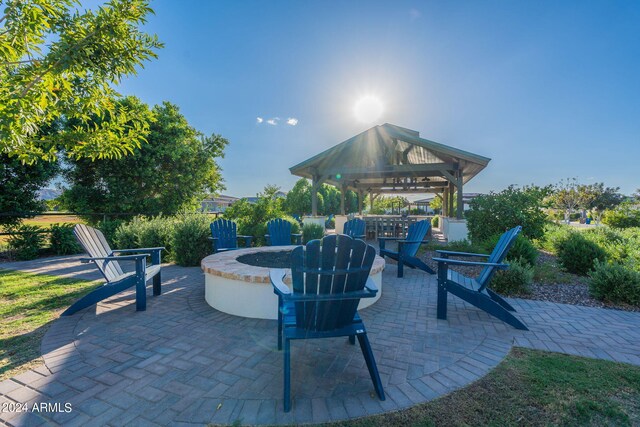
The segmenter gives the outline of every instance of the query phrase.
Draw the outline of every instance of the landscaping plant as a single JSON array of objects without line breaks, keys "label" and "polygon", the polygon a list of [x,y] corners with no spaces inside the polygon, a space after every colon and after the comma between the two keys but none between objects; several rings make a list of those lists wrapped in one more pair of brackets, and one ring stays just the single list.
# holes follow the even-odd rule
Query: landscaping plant
[{"label": "landscaping plant", "polygon": [[62,224],[52,224],[50,227],[50,243],[52,252],[57,255],[67,255],[80,253],[83,251],[76,238],[73,232],[73,224],[64,223]]},{"label": "landscaping plant", "polygon": [[15,233],[17,233],[10,236],[8,241],[9,247],[13,252],[14,256],[17,260],[29,260],[37,258],[40,250],[43,246],[44,242],[44,234],[39,232],[42,230],[37,226],[25,225],[21,225],[10,230]]},{"label": "landscaping plant", "polygon": [[637,306],[640,306],[640,272],[632,270],[621,264],[596,261],[590,274],[589,287],[590,294],[597,299],[614,303],[624,303]]},{"label": "landscaping plant", "polygon": [[594,266],[595,260],[605,261],[607,257],[605,250],[595,243],[587,239],[579,232],[573,232],[568,234],[566,238],[557,243],[557,254],[560,262],[565,270],[571,273],[586,276]]},{"label": "landscaping plant", "polygon": [[496,292],[503,295],[521,295],[530,293],[530,287],[533,282],[534,274],[534,269],[527,260],[521,258],[509,261],[509,269],[497,271],[491,280],[489,287]]},{"label": "landscaping plant", "polygon": [[210,228],[210,219],[208,216],[196,214],[183,214],[175,224],[171,241],[174,261],[181,266],[196,266],[200,265],[201,260],[210,254],[212,250],[211,243],[209,239],[211,235]]},{"label": "landscaping plant", "polygon": [[303,243],[306,244],[311,240],[322,239],[324,236],[324,229],[321,225],[317,224],[305,224],[302,229],[303,237]]}]

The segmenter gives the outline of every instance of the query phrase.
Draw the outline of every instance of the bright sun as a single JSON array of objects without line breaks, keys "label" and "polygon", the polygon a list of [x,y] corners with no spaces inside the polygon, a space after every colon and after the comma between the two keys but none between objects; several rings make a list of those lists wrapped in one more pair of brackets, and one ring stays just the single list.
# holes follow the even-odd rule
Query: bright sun
[{"label": "bright sun", "polygon": [[355,115],[358,121],[365,123],[371,123],[377,121],[383,113],[383,104],[378,98],[374,96],[369,95],[364,97],[357,101],[354,107]]}]

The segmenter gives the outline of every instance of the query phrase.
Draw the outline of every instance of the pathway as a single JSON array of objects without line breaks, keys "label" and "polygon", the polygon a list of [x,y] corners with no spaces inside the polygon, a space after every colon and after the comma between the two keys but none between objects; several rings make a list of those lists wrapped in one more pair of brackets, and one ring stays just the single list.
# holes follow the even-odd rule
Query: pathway
[{"label": "pathway", "polygon": [[[385,402],[376,398],[360,349],[341,339],[311,340],[292,344],[292,411],[286,415],[282,409],[282,354],[276,350],[276,321],[237,318],[214,310],[205,303],[202,271],[198,268],[184,268],[171,265],[163,269],[163,296],[148,298],[148,311],[135,313],[133,292],[123,293],[75,315],[57,320],[44,336],[42,347],[45,365],[0,383],[0,403],[71,403],[72,412],[0,413],[0,423],[12,425],[202,425],[208,423],[230,424],[239,419],[243,424],[311,423],[353,418],[401,409],[439,397],[479,379],[500,362],[514,345],[625,362],[640,365],[640,313],[512,299],[520,317],[532,330],[519,332],[450,295],[448,321],[436,320],[436,279],[422,272],[407,270],[404,279],[396,279],[396,265],[388,265],[383,275],[383,296],[377,304],[362,311],[387,395]],[[71,271],[76,259],[62,258],[56,262],[40,261],[37,271],[92,279],[90,270]],[[0,266],[22,269],[26,264],[14,263]]]}]

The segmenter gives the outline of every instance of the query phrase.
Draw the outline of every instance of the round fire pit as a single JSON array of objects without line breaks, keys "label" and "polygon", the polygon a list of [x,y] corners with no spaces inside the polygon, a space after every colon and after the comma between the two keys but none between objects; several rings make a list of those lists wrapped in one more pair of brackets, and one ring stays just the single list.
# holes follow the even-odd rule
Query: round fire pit
[{"label": "round fire pit", "polygon": [[[220,311],[230,314],[243,317],[266,319],[277,319],[277,297],[274,293],[269,278],[269,271],[273,268],[289,268],[289,254],[296,246],[284,246],[248,248],[218,253],[204,258],[201,263],[201,267],[205,274],[205,298],[208,304]],[[358,309],[362,309],[371,305],[380,298],[382,291],[381,277],[385,262],[381,257],[376,256],[370,275],[379,290],[375,298],[361,299]],[[283,281],[291,287],[290,269]]]}]

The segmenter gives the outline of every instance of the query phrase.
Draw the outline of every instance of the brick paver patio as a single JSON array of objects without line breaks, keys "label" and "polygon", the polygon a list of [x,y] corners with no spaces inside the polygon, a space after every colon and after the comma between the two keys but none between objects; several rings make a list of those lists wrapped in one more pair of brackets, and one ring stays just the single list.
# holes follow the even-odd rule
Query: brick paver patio
[{"label": "brick paver patio", "polygon": [[[422,272],[406,271],[404,279],[397,279],[395,265],[388,265],[383,275],[384,291],[379,303],[362,311],[388,398],[382,402],[376,398],[360,349],[341,339],[311,340],[292,344],[292,411],[286,415],[282,409],[282,354],[276,350],[276,321],[238,318],[216,311],[204,302],[204,279],[200,268],[164,267],[162,297],[149,297],[147,312],[135,312],[133,292],[123,293],[71,317],[57,319],[45,335],[42,345],[45,365],[0,383],[0,402],[27,403],[31,409],[34,402],[72,404],[72,412],[0,413],[0,422],[11,425],[202,425],[208,423],[230,424],[237,420],[244,424],[312,423],[353,418],[404,408],[441,396],[480,378],[500,362],[514,345],[619,361],[640,365],[640,313],[636,313],[515,299],[511,300],[522,320],[532,329],[528,332],[517,331],[450,295],[448,321],[437,320],[435,313],[436,279]],[[94,271],[78,264],[75,257],[28,264],[39,272],[66,273],[66,267],[79,268],[67,276],[96,278]],[[13,263],[0,267],[25,269],[25,264]]]}]

